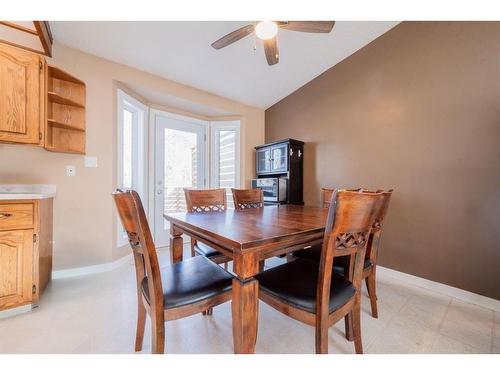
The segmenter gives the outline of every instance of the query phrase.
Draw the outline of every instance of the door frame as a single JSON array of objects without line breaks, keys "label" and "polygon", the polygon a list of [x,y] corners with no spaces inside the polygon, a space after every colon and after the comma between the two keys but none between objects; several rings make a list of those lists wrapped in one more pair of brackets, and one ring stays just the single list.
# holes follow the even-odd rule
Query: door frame
[{"label": "door frame", "polygon": [[[210,187],[210,146],[209,137],[210,121],[203,120],[158,109],[150,108],[149,113],[149,144],[150,146],[148,152],[148,187],[148,205],[150,208],[148,214],[148,221],[153,224],[149,227],[153,229],[153,237],[156,241],[157,237],[156,232],[156,211],[157,209],[155,204],[156,180],[156,163],[157,141],[156,137],[157,133],[157,125],[156,118],[157,116],[166,117],[171,119],[185,121],[193,124],[202,125],[205,127],[204,138],[205,147],[204,154],[204,161],[205,175],[204,188]],[[183,242],[189,242],[189,238],[185,237]]]}]

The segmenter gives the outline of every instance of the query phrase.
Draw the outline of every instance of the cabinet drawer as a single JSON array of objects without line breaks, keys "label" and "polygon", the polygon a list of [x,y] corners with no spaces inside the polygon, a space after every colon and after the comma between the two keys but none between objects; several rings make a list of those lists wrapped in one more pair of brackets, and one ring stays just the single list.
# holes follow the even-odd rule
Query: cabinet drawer
[{"label": "cabinet drawer", "polygon": [[19,229],[25,229],[34,227],[34,207],[33,203],[26,203],[4,204],[0,204],[0,230]]}]

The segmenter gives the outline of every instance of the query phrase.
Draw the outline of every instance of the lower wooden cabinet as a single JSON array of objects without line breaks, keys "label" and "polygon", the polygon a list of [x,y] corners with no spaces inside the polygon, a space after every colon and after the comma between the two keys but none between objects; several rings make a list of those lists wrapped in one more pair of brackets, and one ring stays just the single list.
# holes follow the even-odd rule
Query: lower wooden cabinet
[{"label": "lower wooden cabinet", "polygon": [[34,230],[16,230],[10,231],[0,232],[0,307],[4,309],[33,302],[33,239]]},{"label": "lower wooden cabinet", "polygon": [[0,310],[3,310],[28,304],[37,304],[40,294],[50,280],[52,268],[52,198],[36,200],[0,201]]}]

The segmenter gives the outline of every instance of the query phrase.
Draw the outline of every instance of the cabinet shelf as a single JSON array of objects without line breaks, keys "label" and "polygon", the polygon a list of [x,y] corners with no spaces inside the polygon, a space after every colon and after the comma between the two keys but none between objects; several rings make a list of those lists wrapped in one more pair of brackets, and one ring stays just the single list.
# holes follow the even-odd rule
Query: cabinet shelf
[{"label": "cabinet shelf", "polygon": [[80,108],[85,108],[85,106],[81,104],[69,99],[62,96],[54,92],[48,92],[48,97],[51,102]]},{"label": "cabinet shelf", "polygon": [[48,119],[48,124],[49,126],[56,127],[64,129],[72,130],[76,131],[85,132],[85,129],[71,124],[68,124],[57,121],[53,119]]},{"label": "cabinet shelf", "polygon": [[65,81],[70,82],[81,85],[85,85],[85,83],[81,80],[75,77],[61,69],[51,65],[48,65],[48,70],[51,77],[54,78]]}]

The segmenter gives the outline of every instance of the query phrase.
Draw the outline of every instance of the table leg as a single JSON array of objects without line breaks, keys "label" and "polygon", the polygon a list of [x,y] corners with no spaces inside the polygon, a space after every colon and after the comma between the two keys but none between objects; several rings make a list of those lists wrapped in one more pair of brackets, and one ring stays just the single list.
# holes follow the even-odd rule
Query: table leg
[{"label": "table leg", "polygon": [[181,236],[183,231],[178,230],[175,226],[171,224],[170,233],[170,245],[171,265],[182,261],[183,255],[183,240]]},{"label": "table leg", "polygon": [[237,354],[253,354],[255,350],[255,346],[257,337],[258,315],[258,280],[252,279],[241,281],[237,279],[233,279],[232,286],[233,299],[232,300],[232,316],[233,334],[234,352]]}]

